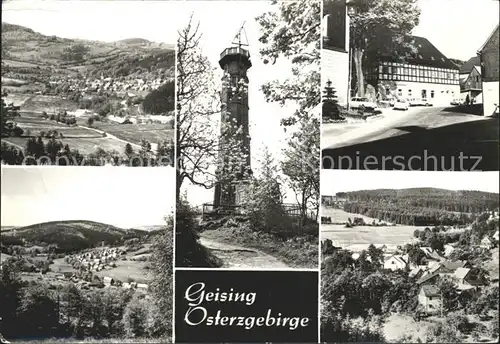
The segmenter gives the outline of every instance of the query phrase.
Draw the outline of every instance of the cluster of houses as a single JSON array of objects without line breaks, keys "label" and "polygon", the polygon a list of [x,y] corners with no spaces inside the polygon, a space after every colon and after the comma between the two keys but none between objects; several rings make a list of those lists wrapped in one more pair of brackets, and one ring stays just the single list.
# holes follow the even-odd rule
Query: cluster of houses
[{"label": "cluster of houses", "polygon": [[96,79],[87,78],[83,80],[79,78],[71,78],[63,79],[59,78],[50,80],[49,83],[52,87],[62,86],[69,83],[69,91],[81,91],[82,96],[96,94],[100,92],[114,92],[119,95],[132,97],[136,96],[138,92],[149,92],[158,88],[168,81],[168,78],[160,77],[150,79],[144,78],[128,79],[124,80],[102,76]]},{"label": "cluster of houses", "polygon": [[[445,245],[443,254],[442,255],[429,247],[420,247],[425,255],[425,264],[421,265],[415,265],[410,263],[408,255],[393,255],[388,257],[384,263],[384,268],[394,271],[399,270],[409,271],[409,276],[415,279],[417,284],[420,288],[418,296],[418,302],[424,312],[431,314],[440,312],[442,308],[442,298],[436,283],[439,277],[448,276],[455,284],[456,291],[460,293],[466,292],[475,293],[485,282],[479,279],[471,273],[471,266],[467,261],[452,260],[449,258],[451,254],[455,249],[453,245]],[[497,231],[490,237],[485,237],[481,242],[480,247],[489,249],[498,243],[499,237],[499,232]],[[498,276],[491,276],[489,278],[498,279]]]},{"label": "cluster of houses", "polygon": [[115,247],[107,248],[98,248],[92,251],[68,257],[69,262],[71,263],[76,261],[87,270],[92,271],[99,271],[103,270],[106,266],[112,266],[117,259],[125,253],[123,249]]},{"label": "cluster of houses", "polygon": [[82,285],[82,288],[87,289],[90,287],[100,287],[98,288],[107,287],[111,287],[127,289],[132,289],[140,291],[147,292],[149,288],[149,284],[134,282],[123,282],[115,278],[108,276],[104,276],[101,280],[98,276],[94,275],[92,282],[88,282],[84,281],[77,277],[75,273],[71,272],[66,272],[57,275],[56,279],[61,281],[65,280],[70,281],[73,283]]},{"label": "cluster of houses", "polygon": [[120,287],[124,289],[134,289],[147,292],[149,288],[149,285],[144,283],[130,282],[123,282],[115,278],[107,276],[106,275],[103,279],[104,286],[107,287],[115,287],[119,288]]}]

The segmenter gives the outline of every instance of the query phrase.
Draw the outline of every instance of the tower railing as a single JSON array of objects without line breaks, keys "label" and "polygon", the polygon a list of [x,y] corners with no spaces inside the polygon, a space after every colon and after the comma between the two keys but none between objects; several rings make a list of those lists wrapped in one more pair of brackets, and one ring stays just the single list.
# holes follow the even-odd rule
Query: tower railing
[{"label": "tower railing", "polygon": [[243,48],[239,47],[229,47],[231,48],[226,48],[220,55],[220,59],[228,55],[237,55],[239,54],[248,57],[250,57],[250,55],[249,51]]}]

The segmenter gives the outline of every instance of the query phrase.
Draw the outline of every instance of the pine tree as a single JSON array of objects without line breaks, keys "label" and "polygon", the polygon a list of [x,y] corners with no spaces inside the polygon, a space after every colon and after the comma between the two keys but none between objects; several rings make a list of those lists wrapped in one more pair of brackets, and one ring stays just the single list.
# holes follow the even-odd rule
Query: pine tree
[{"label": "pine tree", "polygon": [[345,119],[340,115],[340,108],[338,103],[338,99],[336,94],[336,90],[331,86],[332,82],[328,80],[323,92],[323,96],[322,113],[323,121],[328,120],[332,120],[336,121]]}]

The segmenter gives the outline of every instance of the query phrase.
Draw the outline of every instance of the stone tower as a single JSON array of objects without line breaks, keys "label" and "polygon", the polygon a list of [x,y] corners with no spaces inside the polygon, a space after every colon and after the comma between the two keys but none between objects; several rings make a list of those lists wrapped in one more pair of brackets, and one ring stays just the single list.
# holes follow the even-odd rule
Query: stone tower
[{"label": "stone tower", "polygon": [[219,65],[223,71],[221,95],[222,110],[221,119],[221,145],[231,146],[232,152],[235,152],[235,145],[238,153],[225,152],[224,148],[220,150],[219,165],[217,171],[217,177],[218,181],[215,187],[214,204],[215,209],[237,205],[241,197],[241,187],[247,176],[251,172],[250,161],[249,111],[248,100],[248,82],[247,71],[252,66],[248,49],[248,43],[241,43],[243,26],[242,25],[231,46],[223,50],[220,56]]}]

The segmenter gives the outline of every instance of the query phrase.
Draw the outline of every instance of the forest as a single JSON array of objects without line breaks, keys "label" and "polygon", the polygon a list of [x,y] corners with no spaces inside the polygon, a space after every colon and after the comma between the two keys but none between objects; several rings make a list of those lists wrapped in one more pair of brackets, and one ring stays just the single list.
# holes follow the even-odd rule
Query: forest
[{"label": "forest", "polygon": [[394,190],[390,189],[368,190],[341,193],[347,200],[344,204],[344,210],[351,213],[355,213],[399,224],[419,226],[450,225],[466,225],[474,220],[475,214],[496,209],[499,203],[499,194],[476,191],[457,191],[429,188]]},{"label": "forest", "polygon": [[174,104],[175,84],[173,80],[166,83],[157,89],[150,92],[144,99],[142,105],[145,112],[155,115],[163,115],[170,111],[174,111]]}]

